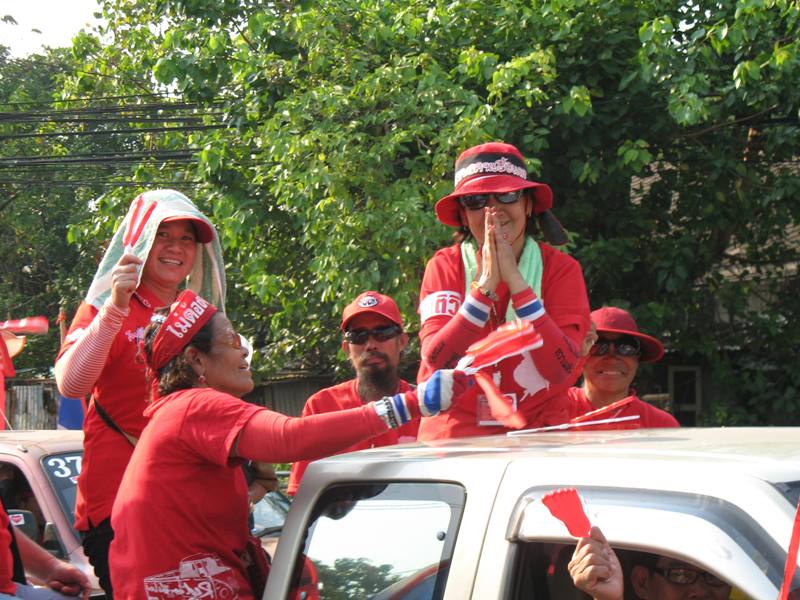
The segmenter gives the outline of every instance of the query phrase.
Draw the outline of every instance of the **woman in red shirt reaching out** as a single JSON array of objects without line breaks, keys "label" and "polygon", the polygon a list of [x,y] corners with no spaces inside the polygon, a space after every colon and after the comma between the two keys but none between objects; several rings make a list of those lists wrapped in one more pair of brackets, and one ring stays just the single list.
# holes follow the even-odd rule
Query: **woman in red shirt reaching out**
[{"label": "woman in red shirt reaching out", "polygon": [[[560,424],[568,420],[569,407],[565,392],[580,374],[581,346],[589,327],[589,304],[580,265],[574,259],[533,237],[539,228],[547,240],[556,245],[566,243],[566,234],[551,212],[553,191],[546,184],[529,180],[525,160],[517,148],[509,144],[492,142],[469,148],[458,157],[455,166],[455,191],[439,200],[435,207],[438,220],[457,229],[455,245],[438,251],[427,265],[420,293],[421,345],[422,361],[417,381],[423,381],[436,369],[454,367],[470,345],[485,337],[504,323],[519,319],[531,322],[544,341],[540,348],[502,361],[489,373],[512,409],[524,417],[525,428]],[[479,393],[473,405],[461,404],[449,412],[421,422],[418,440],[501,433],[508,431],[493,416],[485,397]]]},{"label": "woman in red shirt reaching out", "polygon": [[145,598],[205,597],[213,589],[218,597],[250,599],[254,596],[242,558],[247,542],[248,487],[239,465],[246,459],[272,463],[311,460],[329,455],[424,415],[429,417],[449,408],[451,399],[464,391],[468,377],[456,371],[437,371],[423,386],[352,409],[293,419],[239,399],[254,388],[245,350],[229,320],[209,303],[187,290],[181,294],[169,312],[158,310],[144,335],[143,353],[152,379],[153,400],[145,412],[150,419],[140,438],[124,476],[111,515],[115,534],[110,553],[111,576],[116,594],[126,599]]}]

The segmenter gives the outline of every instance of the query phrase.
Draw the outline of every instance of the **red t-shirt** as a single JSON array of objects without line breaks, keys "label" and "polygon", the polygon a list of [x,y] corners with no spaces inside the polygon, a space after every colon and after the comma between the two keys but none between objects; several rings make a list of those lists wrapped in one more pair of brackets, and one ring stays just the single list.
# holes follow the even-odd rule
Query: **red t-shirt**
[{"label": "red t-shirt", "polygon": [[[137,356],[138,344],[155,308],[163,305],[156,295],[140,286],[131,298],[130,311],[112,344],[105,365],[92,390],[92,395],[118,426],[127,433],[138,438],[147,421],[143,413],[148,395],[144,364]],[[84,420],[84,454],[78,484],[75,513],[75,527],[80,531],[86,531],[110,516],[115,496],[127,464],[133,451],[132,445],[118,432],[111,429],[99,415],[91,402]],[[74,331],[88,327],[99,311],[93,306],[82,302],[74,318],[59,357],[75,342],[69,337]]]},{"label": "red t-shirt", "polygon": [[[540,299],[529,289],[512,297],[506,285],[502,284],[495,290],[500,300],[493,305],[494,316],[481,325],[461,308],[464,303],[486,302],[474,294],[465,300],[465,273],[459,244],[438,251],[427,265],[421,288],[420,301],[422,357],[418,381],[424,381],[436,369],[453,367],[471,344],[483,338],[503,322],[510,302],[520,318],[531,320],[545,342],[541,348],[503,361],[496,367],[486,371],[498,384],[500,390],[526,419],[526,428],[561,424],[567,420],[568,405],[564,391],[575,383],[581,372],[580,348],[590,322],[588,297],[579,263],[571,257],[540,242],[543,269]],[[450,411],[421,421],[418,438],[424,440],[504,433],[509,430],[493,420],[484,398],[480,394],[474,403],[456,403]]]},{"label": "red t-shirt", "polygon": [[115,596],[128,600],[137,598],[160,599],[212,597],[250,599],[252,595],[241,558],[248,536],[248,502],[247,485],[240,466],[242,459],[229,459],[231,449],[242,428],[257,411],[267,410],[209,388],[179,391],[159,399],[147,408],[145,414],[152,419],[142,434],[119,489],[112,513],[112,524],[115,534],[110,550],[109,561]]},{"label": "red t-shirt", "polygon": [[[681,426],[671,414],[644,401],[634,394],[634,399],[629,403],[609,413],[596,418],[605,419],[638,415],[640,419],[634,421],[590,426],[585,429],[600,430],[607,430],[637,428],[675,428]],[[570,420],[597,409],[589,400],[582,387],[571,387],[567,392],[570,402]]]},{"label": "red t-shirt", "polygon": [[12,580],[14,569],[13,555],[11,549],[11,534],[8,528],[9,524],[9,519],[4,506],[0,503],[0,594],[16,595],[16,583]]},{"label": "red t-shirt", "polygon": [[[315,414],[334,412],[357,407],[364,405],[357,392],[357,381],[354,379],[322,390],[309,397],[300,415],[303,417]],[[397,429],[389,430],[383,434],[356,444],[340,452],[341,453],[416,441],[419,424],[418,418]],[[298,461],[293,463],[287,488],[287,493],[294,495],[298,488],[304,473],[308,466],[310,461]],[[398,392],[402,393],[412,389],[411,385],[401,379]]]}]

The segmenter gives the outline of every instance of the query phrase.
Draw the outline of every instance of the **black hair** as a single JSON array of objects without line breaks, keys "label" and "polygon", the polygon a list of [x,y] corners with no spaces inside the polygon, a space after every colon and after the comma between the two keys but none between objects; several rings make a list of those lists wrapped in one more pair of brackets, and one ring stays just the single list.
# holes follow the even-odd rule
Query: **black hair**
[{"label": "black hair", "polygon": [[[161,397],[182,389],[190,389],[197,386],[198,376],[194,370],[188,358],[181,352],[175,356],[159,369],[157,373],[149,372],[148,377],[158,379],[158,392]],[[210,352],[212,345],[212,325],[215,315],[192,337],[187,346],[191,346],[205,353]],[[149,362],[152,356],[152,348],[155,338],[163,323],[159,321],[154,321],[149,324],[144,333],[144,342],[143,347],[144,353]],[[153,314],[166,316],[170,310],[169,306],[155,310]]]}]

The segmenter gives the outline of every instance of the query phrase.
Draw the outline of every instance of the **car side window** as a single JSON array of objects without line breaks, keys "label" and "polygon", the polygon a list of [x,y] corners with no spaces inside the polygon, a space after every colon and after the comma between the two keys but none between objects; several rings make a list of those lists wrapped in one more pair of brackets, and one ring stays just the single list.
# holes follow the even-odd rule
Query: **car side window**
[{"label": "car side window", "polygon": [[372,598],[376,600],[411,598],[422,600],[441,598],[448,575],[449,566],[465,501],[465,489],[453,483],[383,483],[333,486],[324,492],[312,511],[307,528],[303,552],[296,559],[290,598],[301,600],[336,598]]},{"label": "car side window", "polygon": [[[591,600],[590,596],[575,588],[567,568],[575,548],[574,544],[535,542],[517,543],[511,600]],[[663,595],[667,587],[677,590],[691,585],[699,579],[712,600],[751,600],[749,596],[729,585],[714,574],[690,563],[651,553],[614,548],[622,567],[625,580],[624,600],[638,600],[642,597],[635,590],[643,580],[650,582],[650,589],[656,588]]]},{"label": "car side window", "polygon": [[33,518],[34,523],[23,523],[24,516],[20,514],[12,514],[10,518],[12,525],[21,526],[25,525],[24,530],[37,543],[41,544],[46,520],[44,515],[28,480],[19,468],[10,463],[0,462],[0,496],[6,511],[29,511]]}]

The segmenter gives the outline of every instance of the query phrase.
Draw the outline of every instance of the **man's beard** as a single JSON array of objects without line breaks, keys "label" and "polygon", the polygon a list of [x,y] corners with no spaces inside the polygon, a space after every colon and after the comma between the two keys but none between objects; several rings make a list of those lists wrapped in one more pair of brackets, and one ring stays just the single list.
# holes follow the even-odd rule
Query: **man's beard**
[{"label": "man's beard", "polygon": [[[384,396],[396,394],[398,385],[397,365],[391,363],[388,356],[379,352],[370,352],[362,355],[359,359],[360,366],[357,369],[358,380],[357,389],[360,397],[367,400],[373,400]],[[369,357],[379,357],[384,361],[385,367],[379,367],[372,365],[364,365],[363,361]]]}]

